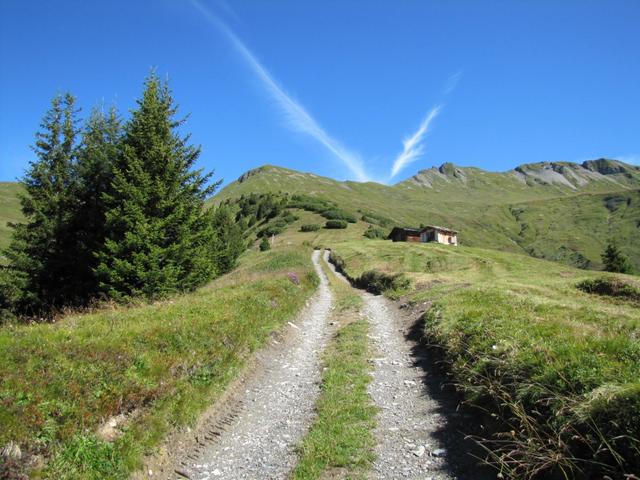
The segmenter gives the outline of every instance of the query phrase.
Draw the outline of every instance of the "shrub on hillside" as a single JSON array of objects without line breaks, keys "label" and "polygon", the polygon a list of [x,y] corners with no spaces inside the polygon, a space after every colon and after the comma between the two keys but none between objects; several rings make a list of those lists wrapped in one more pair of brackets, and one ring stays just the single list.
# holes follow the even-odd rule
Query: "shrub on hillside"
[{"label": "shrub on hillside", "polygon": [[350,223],[356,223],[357,221],[356,217],[350,213],[346,212],[346,211],[335,208],[331,208],[321,212],[321,215],[325,218],[329,220],[343,220]]},{"label": "shrub on hillside", "polygon": [[287,222],[282,219],[277,219],[269,224],[258,233],[258,237],[270,237],[282,233],[287,226]]},{"label": "shrub on hillside", "polygon": [[290,212],[286,212],[281,215],[281,219],[288,224],[292,223],[298,220],[299,220],[299,216],[296,215]]},{"label": "shrub on hillside", "polygon": [[332,203],[326,200],[314,197],[303,195],[294,195],[291,200],[288,201],[287,206],[289,208],[297,208],[312,212],[319,213],[332,207]]},{"label": "shrub on hillside", "polygon": [[343,220],[328,220],[325,224],[325,228],[330,229],[343,229],[347,228],[347,222]]},{"label": "shrub on hillside", "polygon": [[411,285],[410,279],[403,274],[389,274],[375,270],[370,270],[365,272],[356,280],[356,284],[359,288],[363,288],[372,293],[381,294],[390,291],[399,291],[408,289]]},{"label": "shrub on hillside", "polygon": [[364,236],[371,239],[382,239],[386,238],[386,235],[383,229],[371,226],[369,226],[369,228],[365,231]]},{"label": "shrub on hillside", "polygon": [[240,221],[243,218],[247,218],[254,217],[253,224],[256,221],[266,220],[267,221],[276,217],[281,214],[286,206],[288,200],[280,194],[270,193],[262,194],[252,193],[248,195],[242,195],[235,203],[238,209],[236,215],[236,221]]},{"label": "shrub on hillside", "polygon": [[383,227],[387,227],[392,226],[394,222],[390,219],[381,215],[375,214],[376,213],[367,212],[362,215],[361,220],[367,223],[378,225]]},{"label": "shrub on hillside", "polygon": [[317,231],[322,227],[318,224],[305,224],[301,226],[300,231],[303,232],[310,232]]},{"label": "shrub on hillside", "polygon": [[261,251],[266,251],[271,249],[271,246],[269,240],[268,241],[267,237],[263,237],[259,245],[260,252]]},{"label": "shrub on hillside", "polygon": [[640,302],[640,288],[615,277],[601,277],[599,278],[583,280],[576,285],[577,288],[587,293],[602,295],[607,296],[619,297],[635,301]]}]

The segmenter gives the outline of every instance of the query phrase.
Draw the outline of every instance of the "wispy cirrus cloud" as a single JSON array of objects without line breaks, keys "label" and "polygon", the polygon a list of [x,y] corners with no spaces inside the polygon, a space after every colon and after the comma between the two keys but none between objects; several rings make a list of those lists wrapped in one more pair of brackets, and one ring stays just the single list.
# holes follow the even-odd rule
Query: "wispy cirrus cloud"
[{"label": "wispy cirrus cloud", "polygon": [[236,51],[260,81],[269,95],[278,107],[288,127],[294,131],[306,134],[318,142],[336,157],[341,160],[358,181],[366,181],[370,179],[365,171],[363,163],[359,156],[342,145],[325,131],[304,107],[285,92],[266,68],[262,65],[251,51],[240,39],[233,30],[198,0],[191,0],[192,5],[202,14],[205,19],[226,37]]},{"label": "wispy cirrus cloud", "polygon": [[417,131],[403,141],[403,151],[396,157],[391,170],[390,178],[392,178],[408,165],[413,162],[424,153],[424,147],[423,140],[428,133],[432,122],[440,113],[442,106],[438,105],[430,110],[421,123]]},{"label": "wispy cirrus cloud", "polygon": [[450,75],[444,88],[443,93],[445,96],[449,94],[455,89],[459,82],[461,78],[463,73],[462,71],[459,71],[455,73],[451,75]]},{"label": "wispy cirrus cloud", "polygon": [[[425,149],[424,140],[428,134],[432,123],[444,108],[443,104],[439,104],[431,109],[424,118],[420,124],[419,128],[409,137],[403,141],[403,150],[396,158],[393,163],[389,179],[393,178],[396,175],[405,167],[419,158],[424,153]],[[443,96],[449,95],[457,86],[462,76],[462,71],[458,71],[448,77],[443,92]]]}]

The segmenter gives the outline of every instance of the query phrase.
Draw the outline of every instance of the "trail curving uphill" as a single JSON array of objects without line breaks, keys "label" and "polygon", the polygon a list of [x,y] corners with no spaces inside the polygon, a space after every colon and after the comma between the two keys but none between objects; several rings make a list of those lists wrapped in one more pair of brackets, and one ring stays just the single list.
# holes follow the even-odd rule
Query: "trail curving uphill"
[{"label": "trail curving uphill", "polygon": [[260,352],[254,368],[236,396],[225,402],[227,411],[205,435],[199,453],[190,452],[172,478],[190,478],[194,480],[217,479],[285,479],[295,466],[297,458],[294,449],[306,432],[314,418],[314,405],[319,392],[320,368],[319,354],[323,349],[329,336],[329,320],[333,299],[327,280],[320,266],[321,251],[317,250],[313,252],[313,263],[320,280],[318,291],[299,315],[296,324],[291,324],[287,335],[283,342],[271,345]]}]

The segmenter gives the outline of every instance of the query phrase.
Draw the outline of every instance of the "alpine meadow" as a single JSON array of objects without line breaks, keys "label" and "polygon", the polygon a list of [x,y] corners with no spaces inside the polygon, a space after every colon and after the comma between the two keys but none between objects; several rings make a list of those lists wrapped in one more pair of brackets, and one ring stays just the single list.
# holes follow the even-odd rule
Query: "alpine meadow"
[{"label": "alpine meadow", "polygon": [[223,479],[638,480],[640,476],[640,126],[640,58],[636,52],[640,7],[634,2],[437,2],[228,2],[217,0],[100,2],[8,0],[0,5],[0,424],[0,480],[204,480]]}]

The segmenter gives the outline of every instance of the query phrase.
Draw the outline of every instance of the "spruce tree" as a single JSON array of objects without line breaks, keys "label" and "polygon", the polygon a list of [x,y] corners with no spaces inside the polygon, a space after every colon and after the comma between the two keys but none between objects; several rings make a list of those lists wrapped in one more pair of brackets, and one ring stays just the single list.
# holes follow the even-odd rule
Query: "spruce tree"
[{"label": "spruce tree", "polygon": [[216,269],[218,274],[224,274],[234,269],[237,263],[238,258],[245,248],[242,228],[236,222],[226,206],[222,205],[215,210],[213,217],[213,227],[216,233],[217,238]]},{"label": "spruce tree", "polygon": [[103,249],[106,233],[105,227],[106,211],[105,193],[109,189],[113,178],[113,168],[119,153],[121,135],[121,123],[116,109],[112,107],[106,115],[100,108],[93,110],[83,130],[76,168],[76,208],[74,214],[74,221],[76,261],[73,265],[75,289],[79,296],[86,301],[98,293],[98,283],[95,271],[98,265],[97,253]]},{"label": "spruce tree", "polygon": [[9,302],[17,312],[29,315],[45,315],[53,309],[75,302],[76,296],[73,287],[73,272],[68,268],[74,261],[72,220],[75,203],[73,194],[76,180],[73,168],[75,162],[77,129],[75,98],[68,93],[54,98],[40,125],[41,130],[36,133],[36,142],[32,148],[38,158],[31,162],[27,172],[21,181],[26,193],[21,198],[21,207],[27,222],[15,225],[11,244],[5,253],[9,261],[8,274],[3,277],[5,283],[2,289]]},{"label": "spruce tree", "polygon": [[607,245],[602,255],[602,260],[604,265],[605,271],[620,273],[631,273],[632,269],[628,259],[620,250],[615,242],[610,241]]},{"label": "spruce tree", "polygon": [[192,289],[215,276],[215,234],[210,213],[204,210],[204,201],[220,184],[206,185],[212,173],[203,176],[201,170],[191,170],[201,152],[199,148],[188,145],[189,137],[181,137],[177,131],[184,121],[175,119],[176,109],[167,84],[152,73],[146,80],[143,94],[124,129],[120,152],[114,166],[111,186],[105,197],[106,207],[106,243],[99,255],[99,264],[96,270],[102,291],[118,300],[139,294],[153,299],[176,291]]}]

